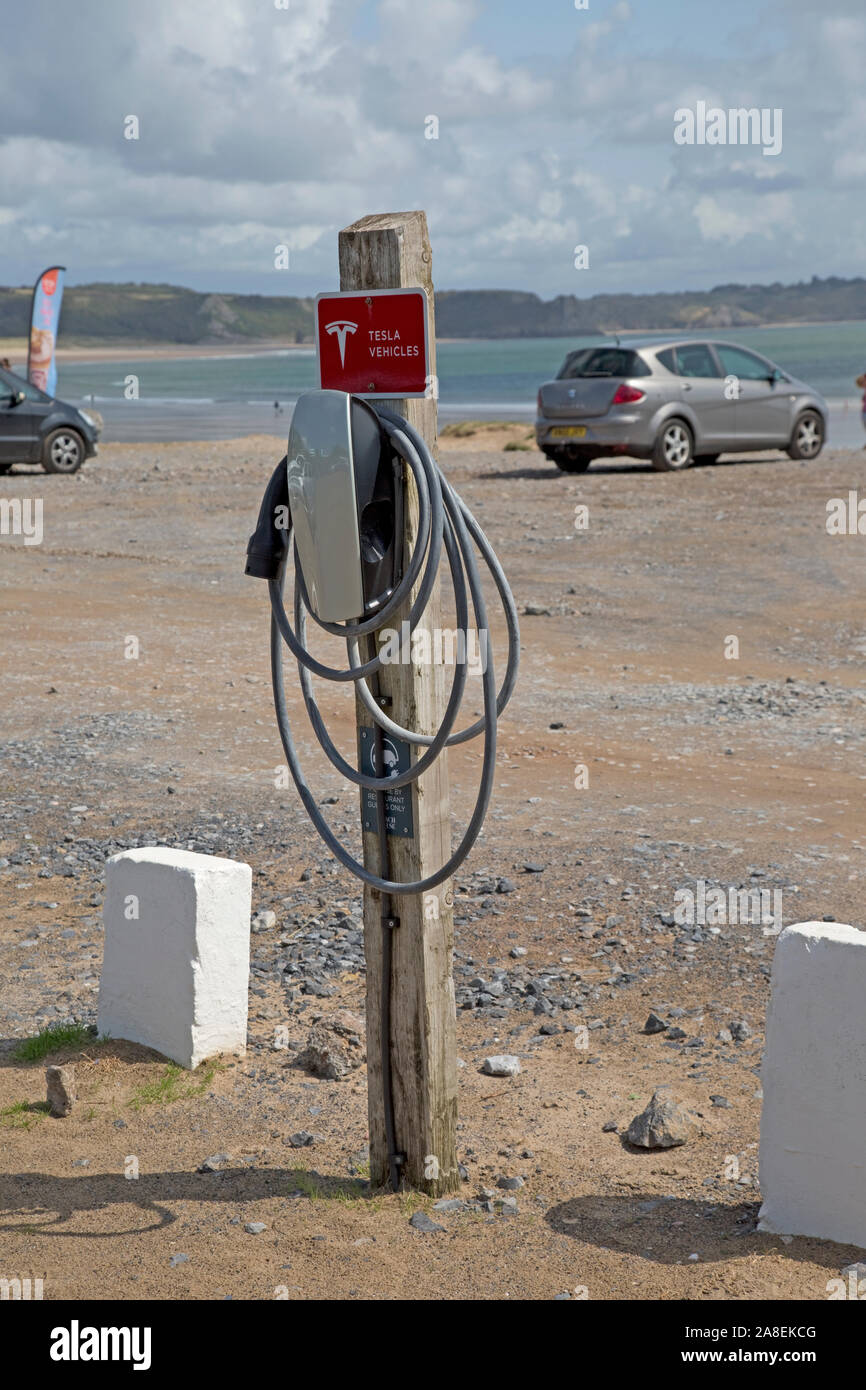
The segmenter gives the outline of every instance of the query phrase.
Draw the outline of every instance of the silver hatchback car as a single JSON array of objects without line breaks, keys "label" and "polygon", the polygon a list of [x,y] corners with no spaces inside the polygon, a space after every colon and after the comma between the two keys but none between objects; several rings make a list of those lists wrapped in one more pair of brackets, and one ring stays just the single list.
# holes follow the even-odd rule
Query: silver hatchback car
[{"label": "silver hatchback car", "polygon": [[741,346],[722,342],[674,339],[665,342],[587,347],[569,353],[556,379],[539,388],[536,437],[539,448],[566,473],[583,472],[594,458],[624,455],[649,459],[658,470],[677,470],[696,463],[713,463],[723,453],[779,448],[795,459],[815,459],[821,451],[827,433],[828,405],[820,394],[767,359]]}]

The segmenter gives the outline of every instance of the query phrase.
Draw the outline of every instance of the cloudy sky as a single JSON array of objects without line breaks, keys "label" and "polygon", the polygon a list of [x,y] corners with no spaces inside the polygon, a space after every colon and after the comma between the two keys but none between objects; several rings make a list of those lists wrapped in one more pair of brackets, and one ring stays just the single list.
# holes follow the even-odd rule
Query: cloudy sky
[{"label": "cloudy sky", "polygon": [[[0,59],[0,284],[29,283],[48,262],[66,263],[70,280],[158,280],[205,289],[304,294],[336,286],[336,232],[365,213],[422,207],[428,212],[438,288],[525,288],[542,294],[646,291],[866,273],[866,14],[861,0],[592,0],[580,11],[571,0],[78,0],[28,0],[6,16]],[[698,104],[782,109],[782,154],[767,158],[759,146],[677,145],[673,112]],[[274,246],[290,246],[290,269],[274,269]],[[574,247],[589,247],[589,269],[575,269]],[[138,119],[139,139],[123,138],[128,116]],[[424,138],[430,116],[438,117],[438,140]]]}]

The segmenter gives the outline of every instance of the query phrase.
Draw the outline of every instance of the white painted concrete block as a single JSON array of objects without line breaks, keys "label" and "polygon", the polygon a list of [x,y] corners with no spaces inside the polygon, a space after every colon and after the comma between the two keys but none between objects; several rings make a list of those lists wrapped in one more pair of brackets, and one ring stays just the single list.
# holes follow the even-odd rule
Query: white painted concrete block
[{"label": "white painted concrete block", "polygon": [[776,1233],[808,1235],[866,1247],[866,941],[866,932],[838,923],[808,922],[789,926],[776,941],[762,1074],[763,1102],[760,1143],[760,1180],[763,1199],[758,1228]]},{"label": "white painted concrete block", "polygon": [[104,961],[99,993],[98,1032],[145,1044],[189,1069],[220,1052],[244,1053],[246,1047],[250,942],[251,866],[225,858],[154,846],[120,853],[107,861],[104,915]]}]

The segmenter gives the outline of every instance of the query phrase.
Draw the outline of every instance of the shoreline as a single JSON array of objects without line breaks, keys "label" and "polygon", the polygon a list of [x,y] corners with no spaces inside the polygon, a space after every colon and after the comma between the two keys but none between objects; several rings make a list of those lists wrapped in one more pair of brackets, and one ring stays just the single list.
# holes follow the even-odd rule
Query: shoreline
[{"label": "shoreline", "polygon": [[[264,339],[252,342],[185,344],[166,342],[139,344],[133,340],[106,344],[83,345],[78,343],[57,349],[57,362],[83,363],[122,360],[133,357],[144,360],[194,360],[199,359],[265,356],[277,353],[298,353],[307,355],[315,350],[315,341],[299,343],[293,341]],[[672,337],[702,337],[702,330],[697,326],[693,328],[651,328],[607,330],[597,332],[536,336],[512,335],[496,337],[437,337],[438,344],[466,344],[538,342],[598,337],[631,339],[666,334]],[[736,326],[707,330],[710,337],[732,333],[866,324],[866,319],[847,320],[789,321]],[[0,356],[23,358],[27,353],[27,339],[23,338],[0,338]]]},{"label": "shoreline", "polygon": [[[131,342],[99,346],[85,346],[77,345],[56,349],[57,363],[78,362],[84,365],[92,362],[122,360],[132,358],[158,360],[192,360],[208,358],[267,355],[280,352],[297,352],[308,354],[315,351],[315,342],[303,343],[285,342],[277,340],[261,340],[254,343],[224,344],[199,344],[153,343],[144,346]],[[23,339],[0,339],[0,355],[21,358],[26,356],[27,340]]]}]

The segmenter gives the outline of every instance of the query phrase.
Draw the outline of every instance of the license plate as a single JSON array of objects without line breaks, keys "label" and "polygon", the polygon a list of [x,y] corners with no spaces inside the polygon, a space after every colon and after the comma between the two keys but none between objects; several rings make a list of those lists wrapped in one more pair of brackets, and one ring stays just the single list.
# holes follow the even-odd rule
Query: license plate
[{"label": "license plate", "polygon": [[586,427],[580,426],[567,426],[563,427],[555,427],[550,430],[550,436],[555,438],[576,437],[584,437],[587,432]]}]

